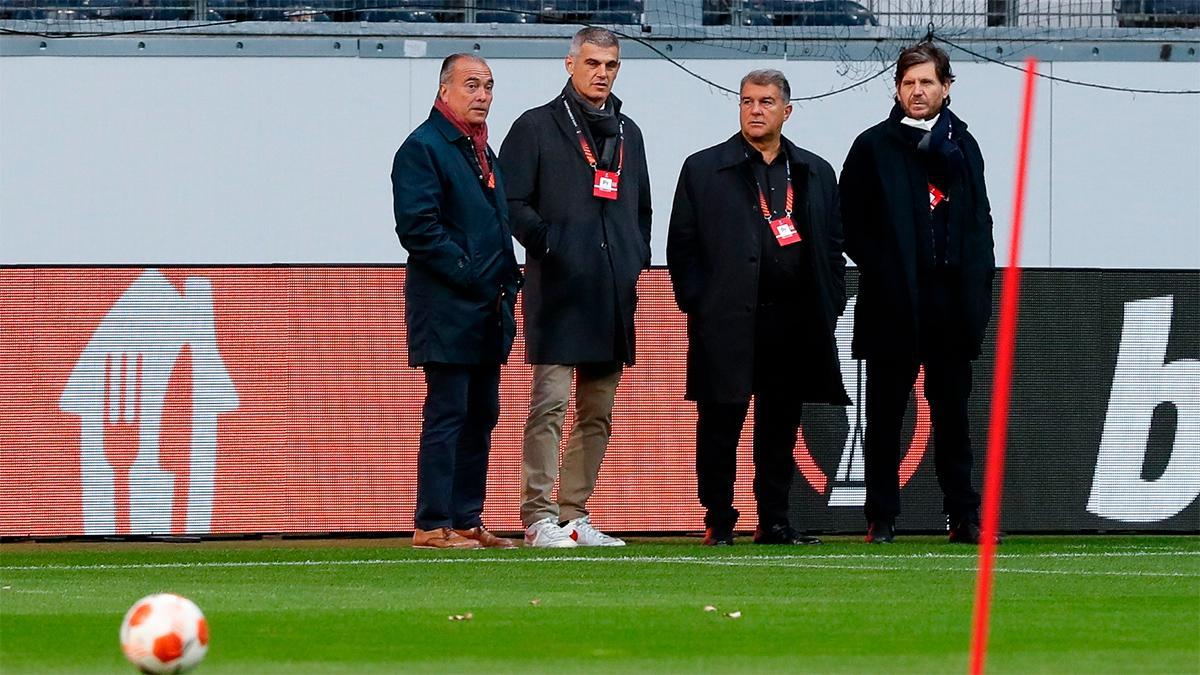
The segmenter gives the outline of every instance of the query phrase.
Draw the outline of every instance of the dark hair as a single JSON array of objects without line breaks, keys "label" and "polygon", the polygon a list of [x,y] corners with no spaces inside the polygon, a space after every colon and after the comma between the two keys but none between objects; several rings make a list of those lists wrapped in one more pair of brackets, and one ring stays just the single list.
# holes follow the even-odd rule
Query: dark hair
[{"label": "dark hair", "polygon": [[781,71],[773,69],[761,69],[751,71],[742,78],[739,89],[739,95],[747,83],[763,86],[776,86],[780,91],[782,97],[785,104],[790,102],[790,96],[791,92],[790,85],[786,77]]},{"label": "dark hair", "polygon": [[948,55],[942,50],[929,42],[923,42],[905,49],[900,54],[896,62],[895,79],[895,84],[899,85],[905,73],[911,68],[921,64],[930,62],[934,63],[936,74],[940,82],[944,85],[952,83],[955,79]]},{"label": "dark hair", "polygon": [[485,59],[475,54],[465,53],[455,53],[445,58],[442,63],[439,78],[439,84],[448,84],[450,80],[457,62],[463,59],[468,59],[486,65],[487,64]]}]

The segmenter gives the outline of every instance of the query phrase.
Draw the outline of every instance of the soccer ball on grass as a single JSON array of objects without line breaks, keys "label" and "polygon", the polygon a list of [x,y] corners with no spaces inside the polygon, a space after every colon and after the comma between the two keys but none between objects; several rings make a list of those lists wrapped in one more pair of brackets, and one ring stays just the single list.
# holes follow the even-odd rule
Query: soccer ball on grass
[{"label": "soccer ball on grass", "polygon": [[208,647],[208,628],[204,615],[192,601],[175,594],[164,593],[147,596],[137,601],[126,613],[120,629],[120,640],[122,649],[127,658],[144,673],[161,674],[183,673],[196,665],[203,659]]}]

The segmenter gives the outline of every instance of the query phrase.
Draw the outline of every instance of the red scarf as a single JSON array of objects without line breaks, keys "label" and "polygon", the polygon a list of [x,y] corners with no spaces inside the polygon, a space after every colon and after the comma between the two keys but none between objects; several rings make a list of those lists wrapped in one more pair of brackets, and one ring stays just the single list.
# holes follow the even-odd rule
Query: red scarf
[{"label": "red scarf", "polygon": [[483,172],[483,183],[489,187],[494,186],[494,179],[492,175],[492,170],[487,157],[487,150],[488,132],[486,122],[478,125],[470,125],[453,111],[439,97],[435,97],[434,107],[458,130],[470,139],[480,166]]}]

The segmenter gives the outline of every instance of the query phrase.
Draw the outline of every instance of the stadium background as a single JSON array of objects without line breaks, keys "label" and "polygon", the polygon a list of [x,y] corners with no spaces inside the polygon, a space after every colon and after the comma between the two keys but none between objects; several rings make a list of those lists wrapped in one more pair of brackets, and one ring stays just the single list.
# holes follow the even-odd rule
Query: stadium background
[{"label": "stadium background", "polygon": [[[30,34],[0,36],[0,451],[0,536],[402,531],[410,527],[421,379],[403,364],[403,254],[391,230],[387,177],[392,151],[427,113],[440,57],[466,48],[490,57],[499,85],[490,125],[495,146],[519,111],[553,97],[563,80],[561,56],[570,27],[373,26],[301,27],[269,35],[250,24],[205,28],[202,35],[118,35],[84,41]],[[1003,527],[1012,530],[1200,530],[1200,178],[1200,97],[1107,91],[1045,79],[1039,86],[1023,254],[1025,276]],[[686,40],[681,29],[628,45],[617,91],[647,134],[656,214],[654,261],[661,264],[671,194],[682,158],[736,130],[734,99],[721,90],[753,67],[781,67],[800,97],[846,92],[799,104],[784,133],[839,165],[854,135],[886,114],[890,84],[881,73],[897,44],[925,32],[912,27],[883,34],[860,28],[802,40],[766,29]],[[601,526],[621,531],[682,531],[700,527],[692,467],[694,407],[682,401],[683,331],[661,267],[643,278],[638,323],[641,358],[620,388],[612,445],[593,505]],[[1123,33],[1098,20],[1078,28],[947,33],[954,44],[1008,63],[1029,53],[1047,60],[1044,73],[1128,89],[1196,89],[1200,81],[1196,30]],[[855,497],[853,413],[815,406],[807,411],[793,497],[795,523],[827,532],[862,529]],[[1019,72],[954,50],[958,75],[953,102],[984,147],[996,223],[997,260],[1006,260]],[[529,373],[517,357],[505,374],[485,519],[495,529],[518,528],[519,440]],[[904,528],[937,530],[938,498],[919,400],[913,407]],[[971,413],[978,438],[986,426],[988,355],[978,369]],[[748,447],[742,448],[738,491],[744,526],[753,527]],[[706,83],[658,57],[671,52]],[[843,374],[853,386],[858,366],[843,355]]]}]

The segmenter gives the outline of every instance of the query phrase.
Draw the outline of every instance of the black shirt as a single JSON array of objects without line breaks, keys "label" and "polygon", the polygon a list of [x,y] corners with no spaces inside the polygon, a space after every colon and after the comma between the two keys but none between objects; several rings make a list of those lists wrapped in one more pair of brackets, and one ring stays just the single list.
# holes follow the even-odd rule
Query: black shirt
[{"label": "black shirt", "polygon": [[[760,305],[775,304],[797,305],[802,301],[799,291],[803,278],[806,243],[802,241],[786,246],[780,246],[769,224],[762,215],[758,200],[759,190],[765,195],[772,219],[783,217],[786,213],[787,176],[788,170],[785,149],[781,146],[780,151],[770,165],[766,164],[761,153],[743,139],[743,143],[755,185],[754,207],[758,214],[758,221],[760,228],[760,258],[758,288],[758,301]],[[803,233],[807,230],[801,221],[803,212],[803,196],[800,190],[794,190],[792,218],[798,230]],[[794,164],[791,168],[793,181],[797,176],[798,168]]]}]

